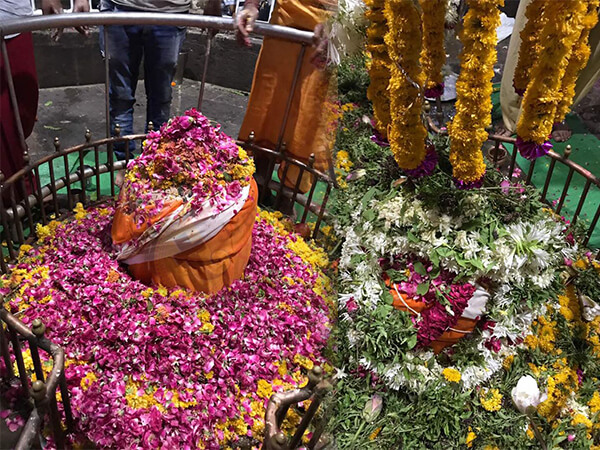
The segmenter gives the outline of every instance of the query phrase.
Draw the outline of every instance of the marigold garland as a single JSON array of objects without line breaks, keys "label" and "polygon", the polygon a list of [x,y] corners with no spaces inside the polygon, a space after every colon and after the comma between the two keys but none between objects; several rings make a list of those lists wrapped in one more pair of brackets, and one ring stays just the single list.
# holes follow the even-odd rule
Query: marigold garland
[{"label": "marigold garland", "polygon": [[370,23],[367,29],[367,40],[366,49],[371,55],[371,60],[368,68],[370,79],[370,84],[367,90],[367,97],[372,102],[376,129],[383,137],[387,136],[387,128],[390,122],[390,106],[388,88],[390,77],[389,62],[389,58],[386,47],[384,43],[384,37],[388,29],[386,19],[383,13],[384,4],[384,0],[367,0],[366,3],[368,9],[365,14]]},{"label": "marigold garland", "polygon": [[425,97],[440,97],[443,93],[443,83],[442,68],[445,62],[446,58],[444,43],[445,35],[444,31],[446,8],[447,0],[420,0],[420,4],[422,9],[423,39],[423,47],[421,53],[421,64],[423,69],[425,81]]},{"label": "marigold garland", "polygon": [[589,0],[586,14],[583,20],[583,27],[580,36],[577,40],[572,52],[562,83],[562,90],[563,96],[558,106],[554,122],[557,123],[562,122],[569,111],[575,95],[575,87],[576,81],[580,72],[586,65],[591,53],[589,45],[589,36],[591,29],[598,23],[598,8],[600,5],[600,0]]},{"label": "marigold garland", "polygon": [[391,121],[388,137],[391,149],[397,163],[403,169],[415,169],[424,161],[426,153],[425,142],[427,132],[421,118],[423,74],[419,64],[419,58],[421,50],[421,19],[419,10],[412,0],[390,0],[385,3],[384,13],[390,30],[384,37],[390,59],[390,80],[389,89],[391,112]]},{"label": "marigold garland", "polygon": [[525,14],[527,20],[520,34],[521,40],[518,63],[515,69],[513,80],[513,86],[518,95],[523,95],[530,80],[530,73],[537,60],[538,56],[541,52],[543,45],[540,41],[541,31],[548,21],[548,15],[544,13],[547,0],[532,0],[527,7]]},{"label": "marigold garland", "polygon": [[454,178],[466,188],[481,180],[485,172],[485,166],[481,149],[488,136],[486,129],[491,123],[491,109],[492,79],[494,75],[493,66],[496,60],[496,29],[500,22],[499,6],[503,5],[504,0],[468,0],[469,9],[464,19],[464,25],[459,37],[464,46],[460,56],[461,64],[461,73],[456,85],[457,92],[456,115],[448,128],[451,141],[450,156]]},{"label": "marigold garland", "polygon": [[581,35],[581,31],[587,11],[587,3],[576,0],[546,2],[546,13],[553,19],[548,22],[541,33],[540,41],[546,44],[540,53],[537,63],[532,69],[530,82],[525,93],[521,107],[521,115],[517,124],[518,146],[523,156],[529,159],[534,159],[547,153],[550,147],[547,142],[553,126],[558,104],[563,99],[562,83],[569,61],[570,56],[575,44]]}]

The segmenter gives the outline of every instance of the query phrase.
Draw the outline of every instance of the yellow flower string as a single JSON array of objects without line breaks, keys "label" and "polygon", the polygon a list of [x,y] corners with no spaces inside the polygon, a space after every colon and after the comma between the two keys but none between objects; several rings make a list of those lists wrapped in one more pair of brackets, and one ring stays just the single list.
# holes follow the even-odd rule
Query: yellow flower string
[{"label": "yellow flower string", "polygon": [[390,76],[389,92],[391,103],[391,122],[388,135],[391,150],[399,166],[403,169],[415,169],[424,161],[426,152],[425,143],[427,132],[421,118],[423,74],[419,64],[419,60],[421,49],[421,19],[419,10],[412,0],[388,0],[385,5],[384,13],[388,24],[389,30],[385,37],[385,43],[387,47],[390,59]]},{"label": "yellow flower string", "polygon": [[369,21],[370,25],[367,29],[367,40],[366,49],[371,55],[371,60],[368,66],[370,80],[370,84],[367,90],[367,96],[372,103],[376,129],[383,137],[387,136],[387,128],[390,122],[390,106],[388,88],[390,77],[389,62],[389,58],[386,47],[384,43],[384,37],[387,32],[387,23],[383,12],[384,6],[384,0],[367,0],[366,4],[368,8],[366,12],[366,17]]},{"label": "yellow flower string", "polygon": [[527,7],[525,13],[527,20],[520,34],[521,42],[518,62],[514,72],[513,85],[515,90],[519,95],[523,95],[530,80],[530,73],[537,60],[538,56],[541,52],[543,44],[540,40],[541,31],[548,21],[548,15],[544,14],[546,5],[549,0],[532,0]]},{"label": "yellow flower string", "polygon": [[468,0],[469,9],[464,19],[464,25],[459,37],[464,46],[460,56],[461,62],[461,72],[456,87],[457,93],[456,114],[448,129],[451,140],[450,159],[453,169],[453,174],[460,186],[467,187],[481,180],[486,171],[481,149],[488,136],[486,129],[491,123],[491,109],[492,79],[494,75],[493,66],[496,60],[496,29],[500,24],[500,15],[499,6],[503,5],[503,0]]},{"label": "yellow flower string", "polygon": [[[581,35],[582,24],[587,12],[587,3],[576,0],[564,0],[547,2],[546,13],[553,19],[548,21],[541,34],[540,41],[545,44],[540,54],[536,64],[532,69],[529,83],[522,102],[521,113],[517,126],[517,134],[521,142],[542,145],[547,141],[553,126],[558,104],[563,98],[562,83],[572,50],[577,40]],[[541,153],[537,151],[532,155],[523,155],[531,159],[546,153],[547,149]],[[518,144],[523,154],[523,147]]]},{"label": "yellow flower string", "polygon": [[423,35],[423,47],[421,53],[421,64],[423,68],[425,83],[425,89],[431,91],[431,96],[440,96],[443,92],[443,85],[442,68],[445,62],[446,57],[444,44],[445,36],[444,30],[446,9],[447,0],[420,0],[422,11]]},{"label": "yellow flower string", "polygon": [[562,91],[563,95],[558,105],[556,115],[553,122],[557,123],[562,122],[569,111],[575,95],[575,87],[576,81],[580,72],[586,65],[591,53],[589,45],[589,36],[591,29],[598,23],[598,8],[600,5],[600,0],[588,0],[587,13],[583,19],[582,30],[573,49],[562,83]]}]

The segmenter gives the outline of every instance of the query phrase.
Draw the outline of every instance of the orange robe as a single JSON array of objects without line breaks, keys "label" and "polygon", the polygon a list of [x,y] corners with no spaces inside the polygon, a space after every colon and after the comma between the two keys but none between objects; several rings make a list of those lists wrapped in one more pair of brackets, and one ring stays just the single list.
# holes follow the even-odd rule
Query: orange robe
[{"label": "orange robe", "polygon": [[[246,140],[254,130],[256,144],[273,150],[277,145],[294,76],[296,65],[302,46],[301,44],[265,36],[257,63],[247,110],[239,135],[240,140]],[[315,167],[323,171],[327,170],[335,135],[335,120],[332,124],[332,106],[329,100],[331,75],[328,70],[318,70],[310,61],[315,49],[307,46],[303,59],[283,138],[288,153],[306,163],[311,153],[315,154]],[[316,25],[325,21],[329,14],[324,0],[278,0],[273,12],[271,23],[309,31],[313,31]],[[294,187],[299,173],[294,167],[290,167],[286,176],[286,185]],[[304,175],[300,189],[305,192],[310,188],[310,178]]]},{"label": "orange robe", "polygon": [[[173,256],[143,263],[129,265],[131,276],[146,284],[154,283],[169,287],[178,286],[211,294],[230,284],[235,280],[242,277],[250,256],[252,241],[252,231],[257,212],[258,189],[252,178],[249,196],[242,208],[219,233],[209,240],[192,249]],[[120,244],[139,237],[148,226],[136,227],[131,216],[117,210],[114,219],[111,233],[114,244]],[[167,214],[179,205],[168,205],[154,220]]]}]

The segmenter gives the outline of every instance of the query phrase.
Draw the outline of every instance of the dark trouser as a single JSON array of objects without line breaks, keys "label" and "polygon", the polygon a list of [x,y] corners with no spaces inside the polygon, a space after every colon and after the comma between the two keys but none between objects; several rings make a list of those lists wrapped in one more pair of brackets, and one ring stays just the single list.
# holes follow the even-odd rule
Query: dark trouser
[{"label": "dark trouser", "polygon": [[[143,55],[144,63],[144,82],[147,99],[146,124],[151,121],[156,130],[170,118],[170,108],[172,96],[172,89],[171,85],[180,49],[185,36],[185,28],[170,26],[138,25],[128,25],[126,26],[107,26],[109,62],[110,125],[113,132],[117,123],[120,127],[122,135],[133,134],[133,116],[135,100],[135,93],[139,75],[139,68]],[[110,11],[123,12],[132,10],[117,5],[109,0],[101,0],[101,11]],[[114,146],[117,159],[125,159],[125,147]],[[104,54],[103,31],[101,34],[101,48]],[[131,153],[135,148],[135,144],[132,140],[129,148]]]}]

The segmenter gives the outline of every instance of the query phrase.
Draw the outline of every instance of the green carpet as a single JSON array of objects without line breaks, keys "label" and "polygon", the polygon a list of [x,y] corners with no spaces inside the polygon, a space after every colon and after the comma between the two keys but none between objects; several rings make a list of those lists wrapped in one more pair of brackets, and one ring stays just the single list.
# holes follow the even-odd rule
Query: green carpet
[{"label": "green carpet", "polygon": [[[570,159],[594,174],[600,174],[600,140],[589,132],[577,115],[569,114],[566,120],[573,133],[572,137],[567,142],[561,143],[552,142],[556,153],[563,154],[567,145],[571,145],[572,149]],[[574,173],[568,193],[565,199],[561,214],[568,218],[572,217],[580,200],[585,183],[585,178],[578,174]],[[555,166],[546,198],[550,202],[558,202],[562,194],[564,184],[569,172],[568,168],[558,162]],[[588,193],[578,220],[589,226],[600,204],[600,189],[592,184]],[[542,191],[551,159],[546,157],[539,159],[536,163],[531,182]],[[498,91],[492,95],[493,107],[492,115],[494,122],[501,120],[501,114]],[[592,248],[600,248],[600,226],[596,225],[588,245]],[[517,164],[526,174],[529,170],[530,162],[518,155]],[[512,155],[513,146],[508,144],[507,149]],[[497,84],[495,91],[500,88]]]}]

